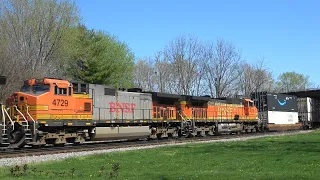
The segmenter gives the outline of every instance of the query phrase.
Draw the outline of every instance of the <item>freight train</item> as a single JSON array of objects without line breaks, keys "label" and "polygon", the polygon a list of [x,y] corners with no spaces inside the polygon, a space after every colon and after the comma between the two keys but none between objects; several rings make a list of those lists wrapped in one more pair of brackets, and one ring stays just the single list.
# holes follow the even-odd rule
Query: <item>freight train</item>
[{"label": "freight train", "polygon": [[222,133],[234,133],[263,131],[268,128],[268,124],[262,123],[258,117],[258,110],[251,99],[241,98],[237,99],[227,98],[212,98],[208,96],[194,96],[170,94],[157,92],[147,92],[137,88],[129,89],[117,89],[102,85],[71,82],[63,79],[45,78],[25,80],[20,91],[12,94],[7,100],[6,105],[1,105],[0,114],[1,121],[0,144],[14,148],[22,147],[26,145],[43,146],[47,144],[62,145],[69,143],[77,144],[89,141],[104,139],[133,139],[146,138],[151,139],[187,137],[216,135]]}]

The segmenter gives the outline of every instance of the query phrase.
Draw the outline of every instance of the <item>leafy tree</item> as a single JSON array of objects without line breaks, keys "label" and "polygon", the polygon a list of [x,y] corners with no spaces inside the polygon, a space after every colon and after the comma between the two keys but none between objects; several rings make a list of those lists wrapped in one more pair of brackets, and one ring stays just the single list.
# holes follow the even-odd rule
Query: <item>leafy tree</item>
[{"label": "leafy tree", "polygon": [[297,73],[293,71],[294,72],[286,72],[279,75],[278,80],[276,83],[276,90],[279,92],[288,92],[293,91],[306,90],[310,85],[309,77],[299,73]]},{"label": "leafy tree", "polygon": [[65,68],[65,74],[72,79],[78,81],[82,81],[88,83],[104,84],[116,87],[132,87],[133,85],[132,73],[134,69],[134,55],[125,43],[118,41],[117,38],[100,31],[89,30],[84,26],[81,25],[74,29],[70,29],[70,34],[74,35],[66,40],[66,49],[68,52],[67,62]]}]

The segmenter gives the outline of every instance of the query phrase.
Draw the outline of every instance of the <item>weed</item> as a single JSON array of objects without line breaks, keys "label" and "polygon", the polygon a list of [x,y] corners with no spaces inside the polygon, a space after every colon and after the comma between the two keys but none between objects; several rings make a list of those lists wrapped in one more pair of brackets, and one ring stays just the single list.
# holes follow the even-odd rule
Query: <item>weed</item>
[{"label": "weed", "polygon": [[[45,170],[38,169],[34,167],[32,168],[28,168],[30,167],[26,164],[23,165],[19,166],[20,165],[16,165],[9,168],[10,174],[10,175],[14,177],[27,176],[33,175],[34,176],[46,176],[51,178],[54,177],[65,177],[69,176],[73,177],[77,176],[79,177],[83,175],[79,172],[78,173],[74,167],[69,170],[69,172],[67,171],[63,171]],[[105,166],[101,166],[99,170],[98,177],[103,177],[104,173],[105,174],[107,178],[108,175],[110,178],[117,178],[120,168],[120,164],[118,163],[113,163],[111,169],[112,169],[109,173],[105,173],[106,168]]]},{"label": "weed", "polygon": [[27,174],[28,166],[29,165],[25,164],[24,165],[20,167],[20,166],[17,165],[10,168],[9,171],[10,169],[10,174],[15,177],[16,177],[20,176],[25,175]]},{"label": "weed", "polygon": [[26,164],[24,164],[23,167],[23,173],[25,174],[26,173],[28,169],[28,165]]},{"label": "weed", "polygon": [[120,168],[120,164],[118,163],[113,163],[112,166],[112,170],[109,174],[109,177],[112,178],[114,177],[117,178],[119,173]]},{"label": "weed", "polygon": [[75,168],[72,168],[71,171],[71,176],[73,177],[75,174]]},{"label": "weed", "polygon": [[99,171],[98,177],[101,177],[104,173],[104,171],[105,167],[103,166],[102,165]]}]

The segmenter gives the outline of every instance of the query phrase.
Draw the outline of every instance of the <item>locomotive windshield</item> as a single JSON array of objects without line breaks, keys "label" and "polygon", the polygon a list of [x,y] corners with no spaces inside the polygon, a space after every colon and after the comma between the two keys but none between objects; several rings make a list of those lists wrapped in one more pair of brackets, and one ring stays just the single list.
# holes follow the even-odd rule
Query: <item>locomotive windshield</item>
[{"label": "locomotive windshield", "polygon": [[50,91],[50,85],[48,84],[37,84],[30,86],[31,85],[26,85],[22,86],[20,91],[28,94],[39,95]]}]

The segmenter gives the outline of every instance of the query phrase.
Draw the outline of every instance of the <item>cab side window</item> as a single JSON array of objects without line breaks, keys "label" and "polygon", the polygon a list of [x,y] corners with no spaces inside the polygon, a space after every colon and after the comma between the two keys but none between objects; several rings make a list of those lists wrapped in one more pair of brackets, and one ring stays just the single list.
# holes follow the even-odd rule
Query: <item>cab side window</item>
[{"label": "cab side window", "polygon": [[253,102],[249,102],[249,106],[252,107],[254,106],[254,103]]},{"label": "cab side window", "polygon": [[55,84],[54,89],[54,94],[57,95],[58,93],[58,88]]},{"label": "cab side window", "polygon": [[66,95],[67,93],[67,89],[65,88],[59,88],[59,95]]},{"label": "cab side window", "polygon": [[[67,94],[67,88],[60,88],[56,86],[58,85],[55,85],[54,88],[54,94],[57,95],[62,95],[66,96]],[[72,88],[68,88],[69,93],[68,91],[69,97],[71,95],[71,91],[69,90]]]},{"label": "cab side window", "polygon": [[73,90],[73,94],[89,94],[89,88],[88,84],[74,83],[72,83],[73,88],[72,88]]},{"label": "cab side window", "polygon": [[68,89],[68,96],[71,96],[72,94],[72,88],[70,86]]}]

